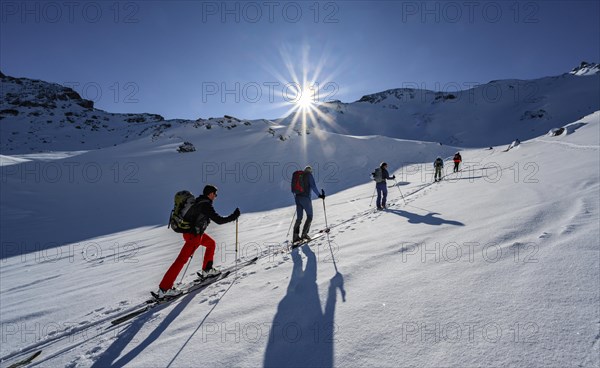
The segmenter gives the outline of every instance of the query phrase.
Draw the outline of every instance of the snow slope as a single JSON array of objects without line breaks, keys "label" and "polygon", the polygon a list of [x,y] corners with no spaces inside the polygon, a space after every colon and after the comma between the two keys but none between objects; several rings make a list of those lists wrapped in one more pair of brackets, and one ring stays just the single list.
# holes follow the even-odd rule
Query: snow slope
[{"label": "snow slope", "polygon": [[[1,193],[0,223],[3,230],[3,241],[16,246],[5,248],[1,257],[53,248],[57,245],[83,241],[97,236],[138,227],[164,224],[173,205],[173,194],[182,189],[187,189],[198,195],[206,182],[215,184],[222,192],[216,207],[228,214],[237,206],[244,212],[264,211],[288,206],[290,202],[290,180],[292,172],[310,164],[314,167],[315,178],[323,183],[327,193],[337,192],[368,181],[370,173],[384,160],[401,160],[405,162],[428,162],[440,154],[447,156],[455,152],[455,148],[429,143],[405,141],[383,137],[352,137],[317,131],[306,136],[294,134],[284,141],[279,140],[278,135],[286,135],[287,128],[270,125],[271,133],[264,124],[241,125],[233,129],[207,129],[186,125],[171,129],[171,135],[142,139],[113,147],[83,152],[70,157],[54,153],[18,156],[30,160],[19,164],[0,167],[3,189]],[[197,147],[197,152],[181,154],[175,151],[181,140],[183,136]],[[36,231],[28,231],[34,221]]]},{"label": "snow slope", "polygon": [[[181,135],[190,136],[198,152],[182,155],[174,153],[175,138],[162,137],[153,143],[141,139],[70,158],[81,166],[94,162],[108,172],[95,183],[75,172],[52,183],[46,178],[37,181],[33,173],[42,171],[22,166],[37,160],[2,167],[2,227],[15,253],[6,252],[0,261],[2,336],[2,367],[14,362],[17,349],[41,345],[62,333],[72,333],[49,344],[33,366],[172,366],[379,366],[470,366],[598,366],[600,344],[599,153],[600,111],[568,125],[565,134],[554,137],[544,134],[504,153],[505,146],[463,150],[463,172],[447,175],[442,183],[432,184],[431,160],[439,154],[447,157],[456,149],[440,145],[376,137],[353,137],[316,131],[307,136],[293,136],[284,142],[254,125],[232,134],[227,130],[199,130],[181,126]],[[240,257],[263,256],[256,264],[229,278],[167,306],[157,308],[115,329],[106,321],[147,298],[181,247],[180,236],[163,227],[173,192],[186,187],[198,191],[207,180],[221,187],[216,209],[225,214],[240,204]],[[287,162],[319,166],[318,185],[331,195],[325,200],[330,234],[292,253],[274,253],[286,238],[292,210],[283,168]],[[367,174],[381,160],[386,160],[399,179],[397,188],[389,188],[390,210],[376,213],[369,204],[374,187]],[[208,232],[218,240],[217,264],[232,265],[236,256],[234,225],[210,225]],[[249,171],[255,162],[261,166],[271,160],[280,163],[272,180],[266,173],[255,184]],[[315,200],[314,230],[326,227],[321,200]],[[18,244],[50,244],[23,253]],[[196,255],[186,279],[199,267],[201,257]],[[124,168],[129,161],[138,166],[136,175]],[[116,184],[110,168],[118,162]],[[121,182],[127,173],[139,182]],[[338,166],[336,172],[324,167],[329,161]],[[239,179],[230,165],[240,163]],[[50,161],[65,167],[65,160]]]}]

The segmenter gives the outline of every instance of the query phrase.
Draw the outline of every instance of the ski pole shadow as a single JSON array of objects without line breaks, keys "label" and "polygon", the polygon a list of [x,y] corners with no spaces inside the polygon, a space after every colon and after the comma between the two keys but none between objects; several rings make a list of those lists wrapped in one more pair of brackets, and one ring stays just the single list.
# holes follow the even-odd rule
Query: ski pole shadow
[{"label": "ski pole shadow", "polygon": [[334,348],[336,327],[335,322],[335,308],[337,300],[337,290],[339,289],[345,301],[344,276],[338,272],[330,280],[328,292],[324,310],[322,310],[318,287],[316,280],[317,274],[317,262],[316,257],[309,245],[305,245],[301,248],[307,259],[306,267],[302,271],[302,259],[297,248],[292,252],[293,266],[292,273],[286,294],[280,302],[272,324],[272,330],[270,334],[264,357],[264,367],[334,367]]},{"label": "ski pole shadow", "polygon": [[144,318],[137,318],[124,330],[118,331],[119,335],[107,350],[102,353],[92,366],[92,368],[98,368],[124,366],[130,362],[152,344],[167,328],[187,306],[191,302],[196,293],[190,293],[182,298],[174,308],[148,336],[134,348],[122,357],[119,358],[125,348],[131,343],[137,343],[134,339],[141,329],[143,325],[161,310],[169,304],[165,304],[161,307],[152,308],[152,313]]},{"label": "ski pole shadow", "polygon": [[439,226],[445,224],[457,226],[466,226],[461,222],[452,220],[448,220],[435,216],[441,214],[434,212],[430,212],[425,215],[421,215],[414,213],[402,210],[396,209],[390,209],[386,211],[407,218],[409,223],[414,224],[425,224],[435,226]]}]

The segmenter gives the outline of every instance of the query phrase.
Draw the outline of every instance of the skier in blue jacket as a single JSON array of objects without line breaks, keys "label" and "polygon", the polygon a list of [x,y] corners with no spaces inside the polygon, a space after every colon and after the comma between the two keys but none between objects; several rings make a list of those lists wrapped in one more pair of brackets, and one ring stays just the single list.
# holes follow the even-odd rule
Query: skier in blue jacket
[{"label": "skier in blue jacket", "polygon": [[[302,186],[304,187],[302,193],[294,193],[296,206],[296,219],[293,231],[293,242],[297,242],[301,240],[310,240],[308,233],[309,232],[313,216],[313,212],[311,198],[311,189],[321,200],[326,198],[323,190],[321,195],[318,191],[312,172],[313,170],[311,166],[306,166],[304,170],[303,181]],[[300,234],[300,228],[304,212],[306,212],[306,221],[303,228],[301,237]]]},{"label": "skier in blue jacket", "polygon": [[377,199],[377,209],[381,210],[386,208],[386,201],[388,192],[386,180],[395,180],[395,175],[390,178],[387,168],[388,166],[386,162],[382,162],[379,168],[373,173],[374,179],[376,181]]}]

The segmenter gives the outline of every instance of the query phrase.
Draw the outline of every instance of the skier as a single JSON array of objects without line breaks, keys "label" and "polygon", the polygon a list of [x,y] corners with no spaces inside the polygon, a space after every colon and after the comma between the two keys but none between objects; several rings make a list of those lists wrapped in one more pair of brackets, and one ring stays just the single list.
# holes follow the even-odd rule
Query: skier
[{"label": "skier", "polygon": [[[311,190],[320,198],[324,200],[325,198],[324,190],[319,193],[312,174],[313,170],[311,166],[306,166],[304,170],[295,172],[292,179],[292,193],[294,193],[296,208],[296,215],[297,217],[294,225],[292,241],[295,243],[301,240],[309,241],[310,239],[309,232],[313,216],[313,212],[311,198]],[[300,234],[300,228],[303,217],[303,212],[306,212],[306,221],[303,228],[301,237]]]},{"label": "skier", "polygon": [[386,162],[382,162],[379,168],[377,168],[373,174],[374,178],[376,182],[377,198],[376,203],[378,211],[386,208],[387,190],[387,185],[386,180],[395,180],[395,175],[390,178],[387,169],[388,166]]},{"label": "skier", "polygon": [[159,286],[159,290],[156,294],[161,298],[179,295],[182,291],[173,287],[175,281],[182,268],[200,245],[206,247],[201,274],[204,277],[214,277],[220,274],[219,270],[213,267],[213,260],[216,244],[214,239],[204,232],[211,220],[218,224],[223,224],[234,221],[240,216],[240,211],[237,207],[234,212],[227,217],[220,216],[215,210],[213,206],[213,202],[217,197],[217,188],[212,185],[206,185],[203,190],[203,194],[197,198],[192,206],[185,215],[185,219],[194,225],[194,231],[190,233],[184,233],[183,236],[185,242],[179,254],[176,259],[165,274]]},{"label": "skier", "polygon": [[434,162],[434,164],[433,164],[435,169],[434,182],[442,181],[441,180],[442,174],[442,170],[444,165],[441,156],[438,156]]},{"label": "skier", "polygon": [[453,159],[454,163],[454,167],[453,172],[455,173],[459,171],[459,165],[462,160],[462,158],[459,152],[456,152]]}]

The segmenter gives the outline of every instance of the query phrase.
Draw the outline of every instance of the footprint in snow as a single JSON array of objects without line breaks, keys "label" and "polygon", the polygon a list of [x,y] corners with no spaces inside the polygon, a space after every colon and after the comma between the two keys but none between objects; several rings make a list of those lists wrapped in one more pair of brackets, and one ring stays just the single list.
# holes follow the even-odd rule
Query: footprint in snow
[{"label": "footprint in snow", "polygon": [[76,368],[78,365],[78,361],[81,359],[78,357],[73,360],[65,365],[65,368]]},{"label": "footprint in snow", "polygon": [[97,353],[103,349],[99,346],[96,346],[86,352],[85,355],[89,356],[93,356]]},{"label": "footprint in snow", "polygon": [[538,237],[541,239],[545,239],[550,237],[552,235],[550,234],[545,232],[543,233]]}]

